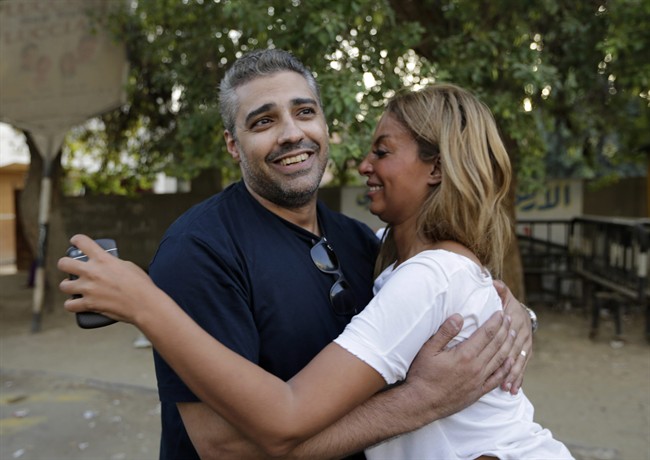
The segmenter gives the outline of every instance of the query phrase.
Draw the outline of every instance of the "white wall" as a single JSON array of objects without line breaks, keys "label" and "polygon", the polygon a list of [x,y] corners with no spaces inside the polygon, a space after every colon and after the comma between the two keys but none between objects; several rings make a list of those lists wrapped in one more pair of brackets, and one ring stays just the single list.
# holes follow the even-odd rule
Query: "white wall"
[{"label": "white wall", "polygon": [[583,211],[583,182],[579,179],[568,179],[564,180],[550,180],[540,192],[529,194],[518,194],[516,200],[516,215],[518,220],[532,220],[536,219],[541,220],[570,219],[582,215]]}]

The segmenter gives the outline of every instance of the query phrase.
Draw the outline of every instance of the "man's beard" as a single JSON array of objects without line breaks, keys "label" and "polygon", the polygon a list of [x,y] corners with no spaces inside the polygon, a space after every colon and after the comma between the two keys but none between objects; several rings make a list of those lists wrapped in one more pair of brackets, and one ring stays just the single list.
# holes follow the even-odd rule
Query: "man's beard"
[{"label": "man's beard", "polygon": [[[245,181],[258,195],[283,208],[292,209],[303,207],[313,199],[318,189],[328,161],[319,161],[316,172],[313,170],[296,172],[294,176],[308,175],[314,178],[311,183],[297,189],[291,187],[290,176],[285,176],[286,180],[278,179],[264,173],[260,168],[254,167],[247,161],[246,156],[242,154],[240,163]],[[268,160],[273,160],[289,152],[307,148],[314,151],[314,155],[318,156],[320,152],[320,145],[308,141],[283,147],[279,150],[269,155]]]}]

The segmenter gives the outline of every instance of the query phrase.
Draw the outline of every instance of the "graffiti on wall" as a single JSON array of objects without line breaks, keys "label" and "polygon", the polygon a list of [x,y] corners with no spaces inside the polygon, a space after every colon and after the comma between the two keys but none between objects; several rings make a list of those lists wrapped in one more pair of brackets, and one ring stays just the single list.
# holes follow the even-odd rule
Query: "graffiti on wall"
[{"label": "graffiti on wall", "polygon": [[[521,219],[539,218],[544,219],[550,218],[555,219],[572,218],[582,214],[583,201],[582,190],[582,181],[578,179],[550,180],[541,191],[533,194],[518,194],[515,203],[517,217]],[[368,209],[370,201],[366,194],[366,188],[361,186],[349,186],[342,189],[341,211],[346,214],[365,222],[373,228],[381,224],[379,219],[371,214]]]},{"label": "graffiti on wall", "polygon": [[580,181],[572,180],[557,180],[555,181],[550,181],[542,190],[535,193],[525,194],[517,194],[516,199],[516,211],[519,216],[526,215],[541,214],[545,215],[550,214],[559,217],[563,217],[569,215],[576,215],[580,214],[582,206],[582,196],[581,192]]},{"label": "graffiti on wall", "polygon": [[561,206],[566,207],[570,205],[571,201],[571,189],[569,183],[557,183],[546,188],[543,192],[539,193],[525,194],[526,195],[517,194],[516,201],[516,205],[518,210],[523,212],[533,210],[546,210],[556,208]]}]

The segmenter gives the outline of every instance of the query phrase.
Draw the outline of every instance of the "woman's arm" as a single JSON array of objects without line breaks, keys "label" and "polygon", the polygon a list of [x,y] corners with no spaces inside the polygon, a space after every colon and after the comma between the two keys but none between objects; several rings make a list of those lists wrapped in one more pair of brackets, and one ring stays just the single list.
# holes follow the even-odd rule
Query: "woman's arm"
[{"label": "woman's arm", "polygon": [[[502,315],[495,314],[466,341],[451,349],[447,349],[448,342],[457,335],[462,327],[462,317],[456,314],[445,321],[438,332],[423,346],[411,367],[407,379],[403,384],[386,391],[379,392],[335,423],[295,448],[285,458],[311,460],[340,458],[362,450],[382,441],[413,430],[458,411],[474,402],[485,393],[494,389],[508,373],[511,362],[507,357],[515,337],[509,333],[509,320]],[[207,459],[234,458],[263,458],[263,452],[252,442],[243,436],[204,403],[185,403],[178,406],[194,444],[201,457]]]},{"label": "woman's arm", "polygon": [[[385,382],[373,369],[335,345],[330,345],[303,371],[287,384],[226,348],[202,330],[162,291],[155,286],[147,275],[135,265],[107,255],[87,237],[77,236],[71,241],[90,257],[86,263],[63,257],[59,262],[59,269],[79,275],[78,281],[62,281],[61,290],[69,294],[80,293],[84,297],[65,301],[69,311],[98,311],[116,319],[136,324],[202,400],[274,455],[285,453],[295,445],[339,418],[383,386]],[[497,315],[466,342],[441,354],[441,348],[424,347],[408,374],[407,383],[395,390],[381,393],[321,435],[318,441],[305,443],[300,449],[323,452],[349,438],[345,445],[364,448],[372,443],[411,430],[461,409],[498,384],[509,369],[511,361],[506,359],[512,348],[513,336],[508,334],[509,324]],[[384,413],[382,425],[391,428],[388,432],[371,428],[369,420],[381,419]],[[404,427],[396,421],[403,419],[407,422]]]},{"label": "woman's arm", "polygon": [[287,383],[233,352],[209,335],[178,307],[176,303],[153,283],[145,273],[132,263],[119,260],[107,254],[88,237],[77,235],[70,241],[88,255],[88,262],[82,262],[62,257],[58,265],[61,270],[79,276],[77,280],[63,280],[60,290],[69,294],[82,294],[81,298],[66,300],[65,307],[70,311],[97,311],[118,320],[133,323],[145,333],[156,349],[177,372],[199,398],[222,415],[236,427],[260,444],[266,451],[274,455],[284,453],[340,418],[384,386],[384,380],[375,370],[335,344],[330,344],[295,377]]}]

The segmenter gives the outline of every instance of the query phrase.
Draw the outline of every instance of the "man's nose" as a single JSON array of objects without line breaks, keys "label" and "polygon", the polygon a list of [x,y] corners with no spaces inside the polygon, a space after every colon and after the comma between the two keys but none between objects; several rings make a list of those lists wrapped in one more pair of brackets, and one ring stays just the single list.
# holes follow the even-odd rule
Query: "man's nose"
[{"label": "man's nose", "polygon": [[283,122],[282,127],[278,141],[279,144],[294,143],[298,142],[303,139],[304,135],[303,131],[297,122],[293,118],[289,118]]}]

